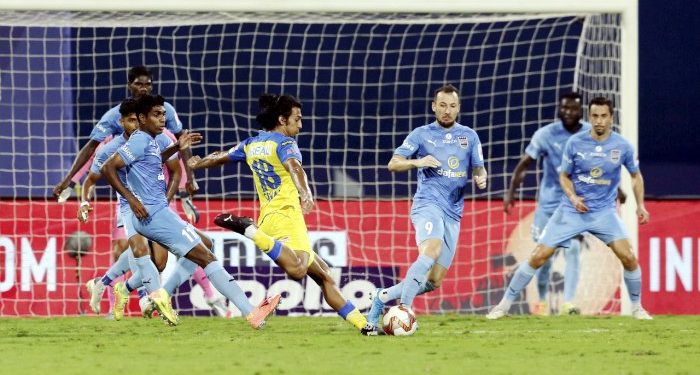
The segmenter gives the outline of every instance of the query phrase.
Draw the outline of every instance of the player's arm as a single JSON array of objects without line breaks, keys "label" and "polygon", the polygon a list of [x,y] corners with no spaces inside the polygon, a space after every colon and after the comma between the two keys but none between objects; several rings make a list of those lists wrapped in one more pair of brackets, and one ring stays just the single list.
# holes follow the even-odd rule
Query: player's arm
[{"label": "player's arm", "polygon": [[559,178],[561,187],[562,187],[564,193],[571,202],[575,209],[579,212],[587,212],[588,208],[585,204],[583,198],[577,195],[575,191],[573,182],[567,172],[560,172]]},{"label": "player's arm", "polygon": [[[188,166],[187,162],[192,156],[191,149],[185,147],[179,154],[180,159],[182,159],[185,168],[185,172],[187,177],[186,189],[191,197],[197,192],[199,188],[197,183],[195,180],[193,170]],[[183,133],[187,133],[186,129],[185,131],[175,134],[175,136],[179,139]]]},{"label": "player's arm", "polygon": [[94,153],[100,143],[98,140],[90,139],[81,149],[78,153],[74,162],[70,170],[63,180],[55,186],[53,190],[53,194],[54,198],[58,198],[61,192],[66,189],[70,185],[70,181],[77,172],[81,169]]},{"label": "player's arm", "polygon": [[84,223],[88,221],[89,212],[93,210],[93,209],[89,203],[94,193],[94,188],[96,183],[101,177],[101,175],[93,172],[90,172],[84,182],[81,191],[81,198],[80,196],[81,203],[78,210],[78,220]]},{"label": "player's arm", "polygon": [[203,158],[195,155],[189,158],[187,162],[188,167],[192,170],[204,169],[222,165],[227,163],[230,159],[227,151],[217,151],[210,154]]},{"label": "player's arm", "polygon": [[282,164],[290,175],[293,182],[299,194],[301,203],[302,210],[304,214],[311,212],[315,205],[313,195],[309,186],[307,176],[300,162],[295,158],[289,158]]},{"label": "player's arm", "polygon": [[102,174],[110,185],[124,198],[126,199],[130,206],[132,211],[137,218],[142,219],[148,217],[148,212],[143,205],[126,186],[123,185],[117,174],[117,170],[125,167],[126,164],[119,153],[114,153],[104,164],[101,169]]},{"label": "player's arm", "polygon": [[526,171],[535,159],[527,154],[523,154],[523,155],[516,166],[511,178],[509,187],[505,194],[503,198],[504,210],[505,213],[508,214],[511,207],[515,205],[514,199],[515,193],[518,188],[522,183]]},{"label": "player's arm", "polygon": [[648,212],[645,207],[644,200],[644,184],[643,177],[640,171],[634,173],[630,173],[632,189],[637,205],[636,215],[638,216],[639,224],[645,224],[649,222],[650,216]]},{"label": "player's arm", "polygon": [[181,178],[181,170],[179,161],[176,157],[172,159],[168,160],[165,163],[168,169],[170,178],[167,186],[166,195],[168,202],[171,202],[178,190]]},{"label": "player's arm", "polygon": [[[167,160],[179,151],[183,152],[190,151],[189,158],[188,156],[187,160],[183,159],[184,164],[187,165],[186,161],[191,157],[191,152],[190,147],[197,144],[201,142],[202,138],[201,133],[191,132],[186,130],[181,133],[176,142],[175,142],[161,152],[161,156],[162,160]],[[190,167],[186,167],[187,170]]]},{"label": "player's arm", "polygon": [[626,193],[619,187],[618,186],[617,193],[617,199],[620,203],[621,204],[625,204],[627,197]]},{"label": "player's arm", "polygon": [[422,158],[418,159],[408,159],[405,157],[395,154],[394,154],[387,166],[390,172],[400,172],[407,171],[414,168],[420,168],[424,167],[435,168],[441,166],[441,162],[431,155],[428,155]]},{"label": "player's arm", "polygon": [[479,189],[485,189],[487,185],[487,172],[485,168],[486,167],[480,166],[472,169],[472,179]]}]

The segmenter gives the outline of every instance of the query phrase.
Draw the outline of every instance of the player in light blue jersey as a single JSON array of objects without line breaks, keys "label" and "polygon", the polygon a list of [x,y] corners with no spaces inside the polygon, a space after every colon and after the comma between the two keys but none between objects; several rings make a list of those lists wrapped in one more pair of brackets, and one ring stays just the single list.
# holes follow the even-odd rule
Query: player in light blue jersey
[{"label": "player in light blue jersey", "polygon": [[[129,247],[127,232],[133,231],[124,228],[130,228],[129,222],[123,219],[130,217],[130,209],[127,201],[117,193],[118,203],[117,216],[115,232],[121,232],[125,244],[115,243],[113,247],[113,256],[115,261],[103,277],[89,280],[86,286],[91,296],[90,306],[94,313],[100,314],[100,304],[104,290],[130,269],[134,275],[124,283],[117,283],[114,287],[116,297],[113,303],[110,299],[111,310],[116,321],[122,319],[129,292],[141,285],[140,275],[134,265],[133,254]],[[93,192],[95,184],[101,177],[100,169],[106,160],[128,141],[130,135],[138,128],[138,120],[136,114],[136,103],[135,99],[127,98],[120,104],[119,109],[121,117],[120,122],[124,129],[124,133],[114,138],[102,147],[98,148],[83,188],[81,192],[82,202],[78,210],[78,219],[82,222],[88,222],[89,212],[93,210],[89,202]],[[173,154],[165,163],[172,177],[168,187],[168,200],[172,200],[181,174],[177,157]],[[157,244],[153,244],[153,251],[160,256],[154,256],[153,261],[160,272],[164,269],[167,258],[166,250]],[[156,138],[159,148],[164,150],[172,144],[170,138],[160,133]],[[143,313],[147,314],[148,305],[145,291],[142,287],[139,291],[141,296],[140,304]],[[126,169],[121,169],[116,172],[122,183],[127,184]],[[132,243],[144,245],[146,240],[141,235],[131,238]]]},{"label": "player in light blue jersey", "polygon": [[[558,114],[559,120],[544,126],[536,131],[516,167],[513,173],[509,188],[504,196],[504,212],[509,215],[510,208],[515,204],[514,196],[517,189],[522,183],[525,172],[532,162],[540,160],[543,170],[538,193],[537,206],[533,223],[531,229],[533,239],[536,243],[545,225],[559,204],[563,194],[559,181],[559,169],[565,144],[572,135],[582,132],[589,132],[591,128],[590,124],[581,120],[583,114],[581,96],[577,93],[568,93],[560,97]],[[581,237],[577,236],[570,241],[563,250],[566,261],[566,268],[564,274],[564,301],[560,310],[560,314],[577,314],[581,312],[573,303],[579,278]],[[537,281],[539,297],[539,302],[534,312],[538,315],[549,315],[550,308],[547,300],[552,260],[551,258],[537,271]]]},{"label": "player in light blue jersey", "polygon": [[464,206],[464,196],[470,188],[468,175],[471,170],[473,180],[480,189],[485,189],[487,175],[484,165],[481,143],[475,131],[456,122],[460,107],[459,92],[453,85],[446,85],[435,91],[432,109],[436,116],[436,121],[413,130],[394,154],[388,165],[388,169],[393,172],[403,172],[414,168],[418,169],[418,183],[412,206],[411,217],[415,230],[419,256],[409,268],[403,281],[391,287],[376,291],[367,317],[368,323],[376,327],[385,304],[390,301],[399,298],[402,305],[409,309],[416,295],[431,291],[440,286],[454,258]]},{"label": "player in light blue jersey", "polygon": [[[117,105],[106,112],[93,128],[88,141],[79,151],[69,172],[60,183],[55,186],[53,191],[54,197],[59,198],[59,202],[66,200],[70,193],[70,188],[78,182],[84,173],[88,171],[84,167],[94,153],[100,143],[113,136],[117,136],[123,133],[123,128],[120,123],[120,105]],[[152,80],[153,76],[150,70],[144,66],[135,66],[128,71],[128,88],[133,98],[137,99],[144,95],[150,95],[153,88]],[[186,180],[182,189],[186,189],[189,195],[181,194],[183,210],[187,213],[188,217],[198,218],[199,214],[191,201],[191,196],[197,191],[198,187],[189,168],[184,166],[186,174],[183,178]],[[164,103],[166,114],[165,124],[167,129],[179,138],[183,131],[183,126],[173,106],[168,102]],[[181,156],[184,161],[191,156],[191,151],[185,150]]]},{"label": "player in light blue jersey", "polygon": [[564,195],[559,206],[547,223],[529,260],[519,266],[509,284],[502,300],[487,315],[487,319],[498,319],[506,315],[512,303],[535,274],[537,268],[541,267],[554,252],[556,248],[580,233],[589,232],[608,245],[620,260],[624,268],[624,281],[628,289],[632,307],[632,315],[637,319],[646,320],[653,319],[643,308],[640,301],[642,277],[640,268],[631,247],[626,230],[616,211],[615,201],[623,164],[631,175],[632,187],[637,204],[638,221],[641,225],[649,222],[649,214],[644,207],[644,183],[632,145],[618,134],[612,132],[613,110],[612,101],[598,96],[589,103],[589,120],[592,125],[591,131],[574,134],[566,143],[560,168],[560,182]]},{"label": "player in light blue jersey", "polygon": [[[258,329],[264,324],[266,318],[276,307],[280,299],[279,295],[265,299],[257,308],[251,305],[233,277],[226,272],[220,262],[203,242],[199,234],[191,224],[184,221],[169,207],[166,195],[165,177],[162,170],[161,151],[154,138],[165,129],[165,110],[163,97],[146,95],[137,100],[137,113],[141,129],[132,134],[130,138],[102,167],[102,171],[109,182],[128,203],[132,212],[130,223],[135,231],[149,239],[163,245],[180,258],[179,264],[187,263],[190,276],[198,265],[203,268],[211,283],[241,311],[253,328]],[[135,260],[145,287],[150,293],[149,298],[153,301],[161,315],[172,325],[178,324],[178,319],[170,304],[170,296],[160,285],[158,273],[150,259],[149,249],[133,249]],[[128,188],[119,180],[116,170],[127,167]]]}]

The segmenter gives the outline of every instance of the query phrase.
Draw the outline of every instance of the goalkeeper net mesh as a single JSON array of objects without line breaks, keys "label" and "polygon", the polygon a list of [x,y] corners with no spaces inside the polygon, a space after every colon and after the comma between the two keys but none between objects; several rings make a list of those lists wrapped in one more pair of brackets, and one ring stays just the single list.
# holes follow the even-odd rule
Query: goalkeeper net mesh
[{"label": "goalkeeper net mesh", "polygon": [[[51,198],[51,190],[68,171],[76,155],[102,114],[128,96],[126,75],[130,66],[147,65],[154,73],[154,90],[173,104],[186,128],[202,132],[205,142],[192,149],[196,156],[227,149],[256,132],[257,97],[264,92],[295,94],[303,104],[303,127],[298,139],[304,166],[317,199],[317,209],[306,217],[314,248],[328,263],[344,295],[362,309],[369,308],[369,291],[399,282],[418,253],[409,213],[417,173],[389,173],[385,165],[411,130],[434,120],[430,105],[434,89],[448,83],[459,88],[463,108],[458,121],[476,130],[483,145],[490,188],[468,194],[456,256],[441,288],[416,299],[415,309],[423,313],[450,312],[482,313],[499,300],[513,270],[534,247],[529,233],[539,173],[529,173],[521,189],[515,211],[505,215],[501,200],[511,174],[535,129],[556,120],[558,96],[576,90],[587,100],[600,94],[620,103],[620,14],[497,14],[238,13],[14,12],[0,13],[0,202],[0,315],[74,315],[88,312],[84,282],[105,272],[111,261],[111,238],[116,212],[112,190],[102,182],[97,189],[98,202],[88,224],[78,224],[76,195],[61,206]],[[233,165],[195,172],[201,190],[194,200],[203,215],[197,226],[213,236],[215,252],[254,301],[269,293],[282,292],[285,299],[278,312],[285,314],[331,314],[312,281],[293,282],[241,237],[217,231],[210,220],[222,210],[255,216],[257,208],[251,174],[245,165]],[[609,252],[594,250],[602,245],[587,237],[582,254],[581,280],[575,302],[587,313],[605,313],[619,310],[619,268]],[[175,297],[181,314],[210,314],[196,284],[185,283]],[[562,289],[562,256],[554,261],[550,299],[556,309]],[[537,296],[532,286],[513,307],[518,311],[528,313]]]}]

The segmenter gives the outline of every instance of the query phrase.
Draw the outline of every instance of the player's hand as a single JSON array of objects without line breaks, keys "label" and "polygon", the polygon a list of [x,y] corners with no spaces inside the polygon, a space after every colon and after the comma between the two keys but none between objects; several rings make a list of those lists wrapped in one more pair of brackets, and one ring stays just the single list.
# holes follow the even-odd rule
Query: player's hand
[{"label": "player's hand", "polygon": [[178,139],[179,146],[179,150],[184,150],[188,148],[201,142],[202,138],[203,138],[201,134],[196,132],[189,132],[189,130],[184,130]]},{"label": "player's hand", "polygon": [[190,169],[194,169],[201,160],[201,157],[197,156],[198,155],[194,155],[188,159],[187,164]]},{"label": "player's hand", "polygon": [[485,189],[487,185],[487,175],[485,174],[481,175],[479,175],[473,176],[473,179],[479,189]]},{"label": "player's hand", "polygon": [[315,204],[312,194],[307,194],[309,195],[304,195],[300,197],[301,206],[303,214],[305,215],[309,213],[313,210]]},{"label": "player's hand", "polygon": [[416,166],[419,167],[435,168],[441,166],[441,162],[431,155],[426,156],[416,161]]},{"label": "player's hand", "polygon": [[93,210],[93,209],[89,204],[88,202],[83,202],[79,207],[77,214],[78,220],[83,223],[84,223],[88,222],[89,212]]},{"label": "player's hand", "polygon": [[53,197],[57,199],[58,199],[62,191],[68,188],[69,182],[63,181],[62,181],[56,185],[53,189]]},{"label": "player's hand", "polygon": [[188,180],[185,186],[186,189],[190,197],[194,197],[194,195],[198,192],[199,188],[199,187],[196,181],[195,182],[194,178]]},{"label": "player's hand", "polygon": [[128,202],[133,213],[139,220],[143,220],[149,216],[149,214],[144,205],[139,200],[134,198]]},{"label": "player's hand", "polygon": [[515,202],[512,195],[509,190],[504,196],[503,199],[504,211],[506,214],[510,214],[510,209],[514,207],[515,206]]},{"label": "player's hand", "polygon": [[576,196],[570,197],[570,200],[575,209],[579,212],[583,213],[588,212],[589,208],[585,205],[584,200],[582,197],[575,195]]},{"label": "player's hand", "polygon": [[636,213],[638,217],[638,220],[639,224],[646,224],[648,223],[650,219],[650,215],[648,211],[646,210],[644,206],[641,206],[637,208]]}]

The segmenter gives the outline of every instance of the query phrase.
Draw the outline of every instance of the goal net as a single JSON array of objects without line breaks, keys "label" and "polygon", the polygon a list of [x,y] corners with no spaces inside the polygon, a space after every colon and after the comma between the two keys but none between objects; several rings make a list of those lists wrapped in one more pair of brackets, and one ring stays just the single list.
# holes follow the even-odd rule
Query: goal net
[{"label": "goal net", "polygon": [[[303,127],[298,139],[304,166],[317,199],[317,208],[306,218],[315,250],[327,261],[344,295],[362,309],[369,308],[369,292],[399,282],[418,253],[409,214],[416,172],[390,174],[385,165],[410,131],[434,120],[430,105],[433,91],[447,82],[459,88],[463,108],[458,121],[478,131],[490,177],[487,192],[473,191],[467,196],[457,254],[441,288],[417,299],[414,307],[420,313],[458,312],[483,313],[499,300],[513,269],[533,248],[530,231],[538,173],[530,173],[520,191],[515,213],[504,215],[501,201],[508,179],[534,131],[555,120],[558,96],[576,90],[587,99],[600,95],[614,99],[620,116],[621,22],[620,14],[528,14],[248,13],[244,12],[178,13],[7,11],[0,16],[0,230],[0,315],[75,315],[89,312],[84,282],[105,272],[111,261],[111,238],[116,212],[112,190],[101,181],[90,223],[78,224],[76,195],[62,206],[50,198],[52,187],[67,173],[77,153],[104,112],[128,96],[126,73],[131,66],[146,64],[154,73],[154,90],[173,104],[185,127],[203,133],[204,143],[193,148],[196,156],[231,147],[260,129],[255,123],[258,96],[266,92],[295,94],[303,104]],[[232,165],[195,173],[201,190],[194,201],[203,216],[197,227],[212,235],[215,252],[255,302],[272,293],[284,293],[280,314],[333,314],[312,281],[291,281],[247,240],[219,230],[210,222],[222,210],[256,216],[257,208],[251,174],[245,165]],[[582,256],[581,280],[576,301],[586,314],[619,311],[619,264],[596,241],[587,240]],[[174,297],[180,314],[210,315],[198,286],[188,281]],[[555,260],[551,299],[555,308],[562,290],[562,259]],[[526,314],[537,295],[533,285],[514,307]],[[138,312],[134,297],[129,308]]]}]

